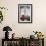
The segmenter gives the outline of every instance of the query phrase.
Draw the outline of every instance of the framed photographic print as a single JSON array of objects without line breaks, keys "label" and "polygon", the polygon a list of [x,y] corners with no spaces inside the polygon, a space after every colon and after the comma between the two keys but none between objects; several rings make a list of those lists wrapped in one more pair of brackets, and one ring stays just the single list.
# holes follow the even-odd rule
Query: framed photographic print
[{"label": "framed photographic print", "polygon": [[32,23],[32,4],[18,4],[18,23]]}]

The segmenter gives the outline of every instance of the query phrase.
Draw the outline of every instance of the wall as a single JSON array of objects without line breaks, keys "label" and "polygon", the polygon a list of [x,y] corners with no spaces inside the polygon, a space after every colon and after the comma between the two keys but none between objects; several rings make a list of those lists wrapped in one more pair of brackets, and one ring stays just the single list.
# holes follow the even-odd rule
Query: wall
[{"label": "wall", "polygon": [[[2,40],[1,39],[5,37],[4,36],[3,27],[8,25],[12,28],[12,32],[10,32],[11,35],[14,31],[16,35],[16,37],[23,37],[21,36],[25,37],[29,37],[32,33],[33,35],[33,31],[40,31],[44,33],[45,37],[46,37],[46,0],[0,0],[0,6],[3,6],[8,8],[8,12],[6,9],[4,13],[4,10],[2,10],[4,15],[4,21],[0,24],[0,46],[1,46],[1,42]],[[19,4],[23,3],[21,4],[25,3],[28,4],[26,3],[30,4],[30,2],[33,6],[33,18],[32,16],[33,20],[33,23],[27,24],[19,24],[18,21],[18,4]],[[45,40],[45,46],[46,44],[46,39]]]}]

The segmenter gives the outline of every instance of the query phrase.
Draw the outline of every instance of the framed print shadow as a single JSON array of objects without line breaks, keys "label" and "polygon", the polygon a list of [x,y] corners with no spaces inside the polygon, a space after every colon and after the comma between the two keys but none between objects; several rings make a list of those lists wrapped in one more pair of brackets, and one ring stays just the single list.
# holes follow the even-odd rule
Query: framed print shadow
[{"label": "framed print shadow", "polygon": [[32,4],[18,4],[18,23],[32,23]]}]

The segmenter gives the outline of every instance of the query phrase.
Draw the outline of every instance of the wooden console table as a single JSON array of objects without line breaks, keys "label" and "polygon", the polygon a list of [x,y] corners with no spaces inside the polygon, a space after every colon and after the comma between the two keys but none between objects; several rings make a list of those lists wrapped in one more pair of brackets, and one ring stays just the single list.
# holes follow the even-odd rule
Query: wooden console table
[{"label": "wooden console table", "polygon": [[44,38],[42,39],[28,39],[24,38],[21,38],[17,39],[2,39],[2,46],[44,46]]}]

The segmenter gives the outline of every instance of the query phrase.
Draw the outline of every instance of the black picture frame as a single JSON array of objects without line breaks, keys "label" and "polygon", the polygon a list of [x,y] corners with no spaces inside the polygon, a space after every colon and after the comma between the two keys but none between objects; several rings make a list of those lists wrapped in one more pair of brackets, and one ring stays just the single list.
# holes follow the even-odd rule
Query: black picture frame
[{"label": "black picture frame", "polygon": [[18,4],[18,23],[32,23],[32,4]]}]

